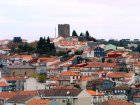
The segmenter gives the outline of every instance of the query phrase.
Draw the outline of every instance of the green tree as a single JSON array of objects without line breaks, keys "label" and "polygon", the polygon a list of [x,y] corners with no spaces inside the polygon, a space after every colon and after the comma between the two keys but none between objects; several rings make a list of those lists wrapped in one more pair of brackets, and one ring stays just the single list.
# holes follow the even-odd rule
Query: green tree
[{"label": "green tree", "polygon": [[106,62],[105,61],[105,58],[104,57],[101,59],[102,63]]},{"label": "green tree", "polygon": [[80,36],[84,36],[84,35],[81,31]]},{"label": "green tree", "polygon": [[88,31],[86,31],[85,35],[88,39],[90,36],[90,35]]},{"label": "green tree", "polygon": [[78,36],[75,30],[73,30],[72,35],[73,36]]},{"label": "green tree", "polygon": [[40,54],[44,53],[43,52],[43,47],[44,41],[42,37],[41,36],[37,44],[37,52]]},{"label": "green tree", "polygon": [[119,72],[127,72],[128,74],[129,70],[126,68],[123,67],[119,69]]},{"label": "green tree", "polygon": [[44,83],[47,78],[46,74],[39,74],[38,77],[38,81],[42,83]]},{"label": "green tree", "polygon": [[78,55],[80,55],[84,52],[82,51],[77,51],[73,54]]},{"label": "green tree", "polygon": [[113,62],[110,58],[109,60],[108,58],[107,63],[112,63]]},{"label": "green tree", "polygon": [[80,85],[76,84],[73,86],[79,89],[81,89]]},{"label": "green tree", "polygon": [[137,52],[140,52],[140,43],[136,49]]},{"label": "green tree", "polygon": [[44,38],[40,37],[40,39],[37,44],[37,53],[42,54],[49,54],[46,56],[50,55],[54,55],[55,53],[55,48],[54,43],[51,43],[49,36],[46,40],[45,36]]}]

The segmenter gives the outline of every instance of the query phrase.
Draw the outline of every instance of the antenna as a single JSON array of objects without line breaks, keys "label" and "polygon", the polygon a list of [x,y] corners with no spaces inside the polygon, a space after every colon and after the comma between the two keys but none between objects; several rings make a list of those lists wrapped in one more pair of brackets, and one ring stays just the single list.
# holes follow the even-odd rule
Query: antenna
[{"label": "antenna", "polygon": [[56,26],[55,28],[55,39],[56,37]]}]

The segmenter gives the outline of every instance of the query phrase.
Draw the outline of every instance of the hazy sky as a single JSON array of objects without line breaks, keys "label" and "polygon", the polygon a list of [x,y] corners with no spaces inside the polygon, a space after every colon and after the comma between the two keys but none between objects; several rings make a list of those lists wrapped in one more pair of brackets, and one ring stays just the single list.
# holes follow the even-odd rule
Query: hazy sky
[{"label": "hazy sky", "polygon": [[107,38],[105,39],[114,38],[118,38],[116,39],[125,38],[140,38],[140,0],[0,0],[0,39],[8,39],[13,37],[14,36],[20,36],[29,40],[30,41],[37,39],[41,36],[49,36],[54,37],[55,35],[55,27],[57,27],[57,24],[61,23],[62,24],[67,23],[71,25],[71,32],[74,28],[76,30],[79,35],[81,33],[79,32],[84,32],[88,30],[90,34],[96,38]]}]

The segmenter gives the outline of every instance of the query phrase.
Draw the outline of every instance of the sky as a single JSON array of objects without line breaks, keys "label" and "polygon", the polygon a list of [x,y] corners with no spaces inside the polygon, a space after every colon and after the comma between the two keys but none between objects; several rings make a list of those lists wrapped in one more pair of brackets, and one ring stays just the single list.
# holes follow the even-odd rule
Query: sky
[{"label": "sky", "polygon": [[111,39],[132,38],[130,39],[140,38],[140,0],[0,0],[0,39],[11,39],[15,36],[20,36],[25,39],[27,39],[30,41],[37,40],[42,36],[49,36],[53,38],[55,37],[55,28],[59,24],[70,24],[71,34],[74,29],[79,34],[86,31],[87,30],[89,31],[90,35],[98,39]]}]

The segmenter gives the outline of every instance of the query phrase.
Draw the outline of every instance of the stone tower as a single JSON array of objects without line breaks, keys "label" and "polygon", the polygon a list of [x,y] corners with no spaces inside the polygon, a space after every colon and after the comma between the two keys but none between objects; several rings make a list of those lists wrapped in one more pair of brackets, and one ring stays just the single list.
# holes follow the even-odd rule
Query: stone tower
[{"label": "stone tower", "polygon": [[70,25],[68,24],[58,24],[58,36],[66,37],[70,36]]}]

